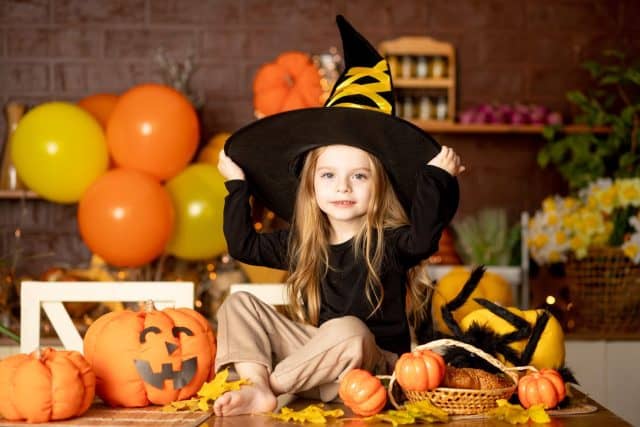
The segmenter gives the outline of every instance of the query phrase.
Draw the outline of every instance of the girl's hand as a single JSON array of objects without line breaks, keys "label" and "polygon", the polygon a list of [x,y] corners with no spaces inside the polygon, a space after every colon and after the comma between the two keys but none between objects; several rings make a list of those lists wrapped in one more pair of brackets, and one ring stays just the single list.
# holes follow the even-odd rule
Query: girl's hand
[{"label": "girl's hand", "polygon": [[245,175],[242,169],[225,154],[223,149],[219,153],[219,159],[217,167],[219,171],[223,176],[227,180],[245,180]]},{"label": "girl's hand", "polygon": [[456,154],[452,148],[446,146],[442,146],[441,151],[427,164],[443,169],[453,176],[457,176],[465,170],[466,170],[465,166],[461,165],[460,157]]}]

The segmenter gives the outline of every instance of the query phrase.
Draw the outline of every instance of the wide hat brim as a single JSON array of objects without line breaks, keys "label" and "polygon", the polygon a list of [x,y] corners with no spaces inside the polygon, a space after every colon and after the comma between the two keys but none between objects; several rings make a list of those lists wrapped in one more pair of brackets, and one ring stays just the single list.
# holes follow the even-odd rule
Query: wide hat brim
[{"label": "wide hat brim", "polygon": [[[321,107],[289,111],[258,120],[235,132],[225,143],[225,153],[243,169],[255,198],[280,217],[291,222],[299,179],[298,175],[301,162],[308,151],[318,147],[336,144],[354,146],[375,155],[383,164],[399,199],[409,215],[416,186],[418,171],[441,150],[441,146],[426,132],[409,122],[395,116],[365,109],[336,107],[330,108]],[[444,205],[439,208],[445,224],[450,222],[458,208],[459,190],[457,181],[454,177],[454,184],[447,189],[450,193],[443,197]]]}]

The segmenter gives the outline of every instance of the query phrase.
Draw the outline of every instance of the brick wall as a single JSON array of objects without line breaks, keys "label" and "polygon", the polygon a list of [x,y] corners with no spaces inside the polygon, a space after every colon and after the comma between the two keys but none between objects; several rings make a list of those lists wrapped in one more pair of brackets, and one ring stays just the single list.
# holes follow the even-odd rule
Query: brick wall
[{"label": "brick wall", "polygon": [[[205,136],[221,131],[232,131],[252,120],[251,84],[255,69],[284,50],[295,49],[318,54],[340,44],[334,21],[335,14],[342,13],[374,43],[404,35],[428,35],[454,43],[458,53],[460,109],[481,102],[537,102],[570,113],[564,94],[567,90],[587,87],[589,79],[579,64],[599,54],[605,48],[618,48],[637,55],[640,51],[639,2],[630,0],[174,0],[0,0],[0,103],[15,99],[32,105],[47,100],[75,100],[96,92],[121,92],[135,84],[160,79],[159,69],[152,59],[153,50],[161,46],[175,59],[182,60],[190,48],[195,51],[198,68],[193,77],[193,87],[207,99],[202,114]],[[469,169],[461,179],[462,197],[460,216],[486,206],[504,206],[514,219],[521,210],[533,210],[547,193],[564,187],[556,174],[538,169],[534,158],[543,141],[540,136],[441,135],[439,140],[458,149]],[[54,242],[62,235],[76,235],[73,220],[47,230],[39,221],[47,209],[73,215],[73,209],[30,202],[38,206],[26,218],[27,228],[48,232]],[[1,227],[11,227],[17,210],[16,202],[0,201]],[[5,135],[4,121],[0,130]]]}]

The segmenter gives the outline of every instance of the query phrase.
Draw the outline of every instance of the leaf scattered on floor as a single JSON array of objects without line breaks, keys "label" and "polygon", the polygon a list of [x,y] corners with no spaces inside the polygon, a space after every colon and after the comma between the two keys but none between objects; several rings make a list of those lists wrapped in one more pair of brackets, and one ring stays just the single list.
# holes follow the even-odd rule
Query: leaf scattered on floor
[{"label": "leaf scattered on floor", "polygon": [[286,422],[292,421],[293,422],[303,423],[308,422],[308,423],[325,424],[327,423],[327,418],[337,418],[341,417],[345,414],[342,409],[327,410],[323,409],[323,404],[312,404],[301,410],[297,411],[287,407],[283,407],[279,413],[270,413],[270,416],[276,419]]},{"label": "leaf scattered on floor", "polygon": [[236,381],[227,381],[229,374],[228,369],[224,369],[216,374],[213,380],[204,383],[201,388],[197,393],[197,397],[185,400],[176,401],[164,406],[162,409],[165,412],[187,411],[191,412],[202,411],[210,411],[210,404],[214,402],[220,396],[228,391],[239,390],[241,386],[251,384],[249,380],[245,379],[241,379]]},{"label": "leaf scattered on floor", "polygon": [[431,404],[427,399],[423,401],[407,403],[397,410],[388,410],[370,417],[364,418],[365,421],[372,422],[384,422],[392,424],[394,426],[421,423],[447,422],[448,418],[448,414],[443,410]]},{"label": "leaf scattered on floor", "polygon": [[496,400],[498,407],[488,412],[487,414],[492,417],[509,422],[511,424],[522,424],[526,423],[530,420],[536,423],[550,423],[550,416],[546,413],[542,404],[535,405],[527,409],[518,404],[511,404],[505,399]]}]

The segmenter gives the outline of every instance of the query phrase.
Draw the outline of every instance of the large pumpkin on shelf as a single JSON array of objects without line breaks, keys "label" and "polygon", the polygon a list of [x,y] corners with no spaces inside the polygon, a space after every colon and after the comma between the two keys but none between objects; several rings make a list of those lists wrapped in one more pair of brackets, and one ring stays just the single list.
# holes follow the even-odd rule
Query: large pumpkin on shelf
[{"label": "large pumpkin on shelf", "polygon": [[96,393],[111,406],[142,407],[151,404],[163,405],[173,401],[187,399],[195,395],[205,381],[210,380],[213,375],[216,346],[215,337],[207,320],[195,310],[185,308],[156,310],[148,303],[144,311],[136,312],[129,310],[107,313],[96,320],[88,329],[84,339],[84,353],[96,375]]},{"label": "large pumpkin on shelf", "polygon": [[254,79],[253,89],[254,95],[254,108],[258,117],[267,116],[281,112],[297,109],[322,106],[322,90],[319,72],[309,56],[303,52],[289,51],[279,55],[274,62],[265,64],[260,67]]},{"label": "large pumpkin on shelf", "polygon": [[[512,289],[509,283],[500,275],[487,271],[485,271],[477,286],[461,307],[453,312],[454,319],[459,323],[467,314],[483,307],[473,300],[476,298],[482,298],[503,306],[508,306],[513,304],[513,298]],[[442,316],[441,307],[452,300],[458,295],[469,278],[472,272],[467,268],[463,267],[454,267],[446,274],[438,280],[436,291],[433,296],[432,305],[432,311],[436,327],[441,331],[448,333],[452,333],[444,322]]]},{"label": "large pumpkin on shelf", "polygon": [[0,361],[0,415],[10,421],[24,420],[35,423],[66,419],[82,415],[90,407],[95,395],[95,376],[89,364],[80,353],[73,351],[57,351],[51,348],[46,348],[39,352],[14,355]]}]

